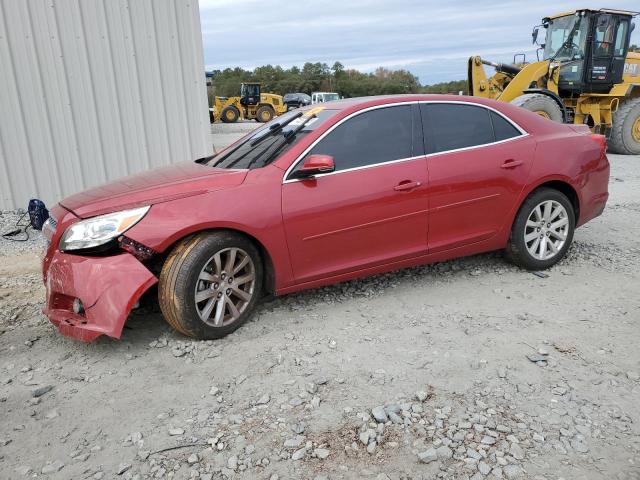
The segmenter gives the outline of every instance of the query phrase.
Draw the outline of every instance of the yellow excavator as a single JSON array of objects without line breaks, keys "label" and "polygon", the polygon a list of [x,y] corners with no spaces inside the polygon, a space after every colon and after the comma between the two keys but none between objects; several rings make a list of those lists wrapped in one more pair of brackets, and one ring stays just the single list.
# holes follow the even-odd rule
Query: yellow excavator
[{"label": "yellow excavator", "polygon": [[225,123],[234,123],[241,119],[255,120],[262,123],[268,122],[273,118],[286,112],[287,108],[283,101],[283,97],[279,95],[268,93],[261,93],[261,83],[241,83],[240,96],[228,97],[214,97],[214,104],[210,109],[210,121],[212,123],[219,119]]},{"label": "yellow excavator", "polygon": [[[612,9],[582,9],[543,18],[542,23],[532,30],[533,43],[539,45],[538,54],[542,50],[542,59],[528,63],[523,55],[514,57],[513,64],[494,63],[476,56],[470,58],[468,64],[469,95],[494,99],[515,104],[558,122],[586,124],[595,132],[607,135],[611,152],[625,154],[640,154],[640,52],[629,52],[631,33],[636,25],[631,20],[639,13]],[[491,77],[487,77],[484,65],[493,67],[496,71]],[[539,41],[541,30],[545,31],[544,40]]]}]

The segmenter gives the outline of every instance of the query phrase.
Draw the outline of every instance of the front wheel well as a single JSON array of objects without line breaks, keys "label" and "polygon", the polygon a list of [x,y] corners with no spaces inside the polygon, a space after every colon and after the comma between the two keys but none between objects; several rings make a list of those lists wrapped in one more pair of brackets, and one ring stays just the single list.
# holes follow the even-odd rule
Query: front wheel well
[{"label": "front wheel well", "polygon": [[205,233],[230,232],[241,235],[249,239],[255,246],[258,250],[262,259],[264,268],[264,291],[269,294],[275,294],[275,268],[270,255],[265,246],[255,237],[243,231],[232,228],[217,228],[213,229],[205,229],[192,232],[175,240],[172,244],[165,249],[155,265],[154,272],[162,270],[162,266],[171,252],[175,248],[177,244],[189,237]]},{"label": "front wheel well", "polygon": [[575,216],[575,221],[577,226],[580,215],[580,207],[579,198],[574,188],[568,183],[559,180],[555,180],[546,182],[537,186],[529,195],[538,190],[544,188],[550,188],[558,191],[564,194],[570,201],[573,207]]}]

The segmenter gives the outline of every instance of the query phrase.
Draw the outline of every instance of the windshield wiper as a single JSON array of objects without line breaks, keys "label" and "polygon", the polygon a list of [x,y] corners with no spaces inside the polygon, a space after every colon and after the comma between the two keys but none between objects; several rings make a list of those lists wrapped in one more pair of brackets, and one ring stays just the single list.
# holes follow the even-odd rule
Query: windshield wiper
[{"label": "windshield wiper", "polygon": [[[297,126],[296,128],[285,133],[281,142],[271,153],[263,162],[263,166],[269,164],[275,157],[282,148],[293,140],[296,136],[312,119],[317,118],[317,115],[314,113]],[[259,156],[256,156],[249,164],[246,168],[249,168],[258,160]]]},{"label": "windshield wiper", "polygon": [[260,143],[266,138],[282,130],[285,126],[289,124],[296,119],[301,117],[303,114],[303,112],[298,112],[290,118],[283,122],[279,122],[274,124],[269,127],[269,131],[264,135],[251,141],[249,146],[254,147]]},{"label": "windshield wiper", "polygon": [[[242,160],[249,155],[254,153],[256,152],[252,149],[254,148],[249,148],[246,152],[241,155],[226,166],[226,168],[231,168]],[[254,163],[257,158],[259,158],[259,155],[256,155],[253,160],[250,161],[246,168],[248,168]],[[270,148],[270,146],[268,146],[261,151],[264,152]]]},{"label": "windshield wiper", "polygon": [[[298,112],[290,118],[283,122],[276,123],[270,126],[268,132],[261,136],[251,141],[249,144],[250,147],[254,147],[260,143],[265,139],[279,131],[294,120],[302,116],[304,112]],[[216,167],[232,154],[236,152],[240,148],[245,144],[239,144],[231,151],[226,154],[223,158],[216,160],[212,167]],[[248,151],[230,164],[226,167],[228,168],[236,164],[250,153],[250,151]]]}]

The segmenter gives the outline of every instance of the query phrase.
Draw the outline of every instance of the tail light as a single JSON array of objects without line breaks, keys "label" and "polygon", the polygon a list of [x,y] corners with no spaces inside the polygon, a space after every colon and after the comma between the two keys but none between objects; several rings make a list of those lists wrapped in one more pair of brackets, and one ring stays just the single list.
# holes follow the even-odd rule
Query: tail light
[{"label": "tail light", "polygon": [[591,133],[590,138],[600,145],[601,151],[601,157],[605,156],[606,155],[607,145],[607,140],[605,136],[604,135],[596,134],[592,134]]}]

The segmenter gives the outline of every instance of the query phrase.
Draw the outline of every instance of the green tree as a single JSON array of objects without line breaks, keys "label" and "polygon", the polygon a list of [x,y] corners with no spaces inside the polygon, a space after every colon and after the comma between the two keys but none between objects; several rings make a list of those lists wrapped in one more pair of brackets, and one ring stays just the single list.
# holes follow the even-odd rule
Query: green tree
[{"label": "green tree", "polygon": [[[280,66],[266,65],[258,67],[251,71],[237,67],[213,71],[210,95],[225,96],[238,96],[241,82],[261,82],[263,91],[282,95],[292,92],[303,92],[309,94],[314,91],[334,91],[345,97],[351,97],[388,94],[415,93],[436,86],[421,87],[417,77],[405,70],[392,70],[385,68],[378,68],[372,73],[365,73],[352,69],[347,69],[341,62],[335,61],[331,67],[326,63],[318,62],[314,63],[308,62],[301,67],[296,66],[286,69]],[[446,92],[461,88],[438,87]]]},{"label": "green tree", "polygon": [[422,87],[421,90],[422,93],[435,94],[444,94],[448,93],[453,94],[458,94],[461,90],[465,95],[467,92],[468,85],[466,80],[456,80],[458,81],[453,81],[437,83],[432,85],[427,85]]}]

